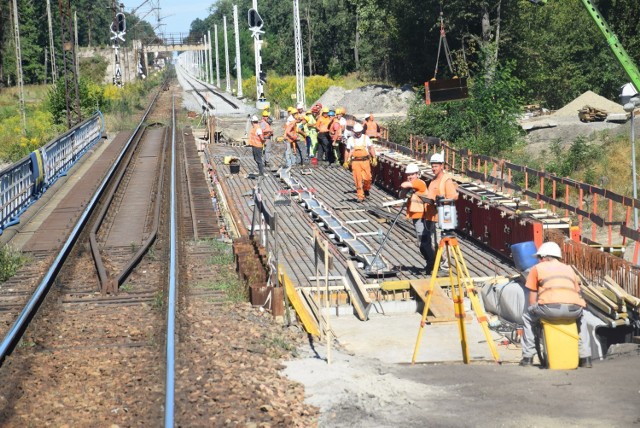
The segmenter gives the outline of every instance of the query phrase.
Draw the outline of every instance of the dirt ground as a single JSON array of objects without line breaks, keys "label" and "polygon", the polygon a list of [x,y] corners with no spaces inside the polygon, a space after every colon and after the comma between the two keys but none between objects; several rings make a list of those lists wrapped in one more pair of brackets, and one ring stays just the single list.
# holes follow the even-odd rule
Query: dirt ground
[{"label": "dirt ground", "polygon": [[523,367],[513,364],[499,366],[493,363],[479,362],[470,364],[390,365],[364,357],[337,351],[332,351],[332,365],[327,365],[324,346],[306,347],[301,351],[306,358],[288,361],[285,375],[305,385],[306,402],[320,408],[319,427],[519,427],[626,427],[640,425],[640,352],[637,345],[620,345],[607,360],[594,362],[594,368],[569,371],[542,370],[538,367]]}]

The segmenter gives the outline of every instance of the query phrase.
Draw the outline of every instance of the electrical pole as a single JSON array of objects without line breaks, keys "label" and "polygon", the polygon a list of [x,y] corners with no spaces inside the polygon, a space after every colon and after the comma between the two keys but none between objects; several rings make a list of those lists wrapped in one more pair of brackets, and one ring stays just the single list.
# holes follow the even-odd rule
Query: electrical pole
[{"label": "electrical pole", "polygon": [[219,89],[220,87],[220,77],[219,56],[218,35],[218,31],[217,24],[214,24],[215,42],[215,51],[216,73],[216,85]]},{"label": "electrical pole", "polygon": [[17,4],[17,0],[13,0],[13,14],[14,28],[15,50],[16,57],[17,79],[17,83],[19,90],[19,106],[22,122],[22,134],[26,135],[26,119],[24,95],[24,86],[22,68],[22,64],[20,40],[19,25]]},{"label": "electrical pole", "polygon": [[[76,71],[74,50],[75,46],[70,0],[58,0],[61,23],[61,34],[63,50],[63,65],[65,84],[65,99],[67,119],[67,125],[69,129],[82,120],[79,95],[78,78]],[[73,91],[73,101],[71,99]]]},{"label": "electrical pole", "polygon": [[233,8],[234,18],[235,44],[236,56],[236,67],[237,89],[237,96],[242,99],[243,95],[241,69],[240,41],[239,36],[238,13],[238,8],[235,4]]},{"label": "electrical pole", "polygon": [[265,33],[262,31],[263,21],[257,11],[257,0],[253,0],[253,7],[248,12],[248,24],[254,40],[254,52],[256,84],[256,108],[261,109],[268,109],[270,103],[266,99],[264,93],[264,86],[266,83],[266,74],[262,69],[261,47],[262,43],[260,39],[260,35]]},{"label": "electrical pole", "polygon": [[46,3],[48,21],[49,39],[49,50],[51,62],[52,83],[56,84],[57,76],[57,72],[55,58],[55,52],[53,32],[52,23],[52,16],[51,11],[50,0],[47,0],[47,5]]},{"label": "electrical pole", "polygon": [[302,42],[299,12],[299,0],[293,0],[294,24],[295,53],[296,71],[296,91],[297,101],[306,107],[304,77],[304,63],[302,47]]},{"label": "electrical pole", "polygon": [[230,74],[229,67],[230,69],[229,60],[228,42],[227,31],[227,25],[226,16],[223,16],[224,43],[225,51],[225,55],[226,77],[226,92],[231,93],[230,78]]},{"label": "electrical pole", "polygon": [[75,58],[76,74],[79,78],[80,77],[79,68],[79,51],[78,32],[78,28],[77,11],[74,11],[74,37],[75,45],[74,43],[75,51]]},{"label": "electrical pole", "polygon": [[211,33],[209,29],[208,32],[208,43],[209,41],[208,48],[209,68],[209,81],[212,85],[214,83],[213,72],[212,54],[211,37]]}]

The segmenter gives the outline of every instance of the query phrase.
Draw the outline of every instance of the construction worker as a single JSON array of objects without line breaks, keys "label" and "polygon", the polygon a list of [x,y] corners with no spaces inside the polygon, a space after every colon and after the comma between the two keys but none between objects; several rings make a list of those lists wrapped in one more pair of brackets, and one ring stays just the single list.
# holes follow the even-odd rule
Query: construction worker
[{"label": "construction worker", "polygon": [[372,112],[365,117],[365,121],[363,125],[364,133],[371,139],[375,142],[376,140],[380,138],[380,129],[379,125],[375,121]]},{"label": "construction worker", "polygon": [[297,145],[298,133],[297,129],[298,123],[294,117],[294,120],[285,124],[285,135],[284,141],[286,145],[285,152],[285,168],[289,168],[296,163]]},{"label": "construction worker", "polygon": [[333,163],[335,160],[331,146],[331,142],[329,130],[329,126],[331,122],[331,118],[329,116],[329,109],[325,107],[321,109],[321,113],[316,122],[316,128],[318,132],[318,148],[317,157],[318,161],[326,162],[329,164]]},{"label": "construction worker", "polygon": [[302,115],[306,114],[305,113],[304,104],[300,102],[296,104],[296,110],[297,114]]},{"label": "construction worker", "polygon": [[303,114],[298,113],[296,116],[297,129],[298,137],[296,141],[297,149],[297,155],[296,159],[298,160],[300,165],[303,167],[309,163],[308,153],[307,146],[307,139],[308,130],[306,118]]},{"label": "construction worker", "polygon": [[307,149],[309,158],[315,158],[317,147],[318,142],[317,138],[316,119],[313,113],[313,110],[308,110],[305,115],[307,130]]},{"label": "construction worker", "polygon": [[405,170],[406,180],[401,185],[400,197],[410,196],[407,201],[406,209],[407,211],[406,217],[412,221],[421,255],[425,259],[427,274],[432,273],[429,269],[429,262],[435,260],[435,255],[431,241],[431,237],[426,225],[425,214],[425,203],[420,197],[427,198],[427,185],[420,177],[420,170],[418,165],[414,163],[409,163]]},{"label": "construction worker", "polygon": [[[440,197],[448,199],[458,200],[457,186],[450,173],[445,172],[444,165],[444,155],[441,153],[436,153],[429,158],[434,177],[428,185],[427,198],[435,202]],[[425,216],[426,227],[429,232],[429,257],[427,260],[427,273],[431,273],[435,262],[435,251],[433,246],[437,245],[436,226],[438,221],[436,204],[430,203],[426,205]],[[448,261],[443,257],[441,261],[440,269],[448,269]]]},{"label": "construction worker", "polygon": [[329,164],[333,164],[336,160],[340,160],[343,156],[339,155],[339,144],[342,139],[342,128],[338,118],[334,110],[329,110],[329,114],[328,114],[331,119],[329,126],[329,132],[331,140],[331,151],[333,155],[333,160]]},{"label": "construction worker", "polygon": [[561,262],[562,252],[558,244],[554,242],[544,242],[534,255],[541,261],[532,267],[528,275],[525,286],[529,291],[529,307],[524,311],[523,316],[522,359],[519,366],[531,366],[533,362],[533,356],[535,352],[535,340],[532,326],[541,319],[576,319],[579,330],[579,367],[592,368],[591,356],[590,339],[585,318],[582,313],[587,304],[582,297],[578,279],[572,267]]},{"label": "construction worker", "polygon": [[341,138],[338,142],[338,150],[339,159],[340,163],[343,163],[345,159],[345,151],[347,139],[351,136],[351,132],[347,128],[347,121],[345,117],[346,111],[345,107],[340,107],[336,109],[336,119],[339,121],[341,129]]},{"label": "construction worker", "polygon": [[272,153],[272,141],[273,131],[270,125],[270,115],[268,110],[264,110],[262,113],[262,121],[260,122],[260,126],[262,130],[262,134],[264,138],[264,165],[268,166],[271,161]]},{"label": "construction worker", "polygon": [[265,139],[257,116],[253,115],[251,118],[252,127],[249,133],[248,143],[252,148],[253,157],[257,164],[259,172],[260,177],[264,176],[264,171],[263,150]]},{"label": "construction worker", "polygon": [[342,165],[347,169],[351,167],[357,194],[358,202],[364,202],[365,197],[368,197],[372,182],[371,166],[377,166],[377,160],[374,147],[369,137],[363,134],[363,128],[361,124],[357,123],[353,125],[353,135],[348,138],[345,151],[345,161]]},{"label": "construction worker", "polygon": [[297,111],[294,107],[291,106],[287,108],[287,111],[288,115],[286,121],[285,126],[291,122],[293,122],[295,119],[295,115]]}]

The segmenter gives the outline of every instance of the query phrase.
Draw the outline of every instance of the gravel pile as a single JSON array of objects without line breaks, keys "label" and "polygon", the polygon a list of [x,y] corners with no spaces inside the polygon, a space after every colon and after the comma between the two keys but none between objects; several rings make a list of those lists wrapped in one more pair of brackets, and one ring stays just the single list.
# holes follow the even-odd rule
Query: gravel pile
[{"label": "gravel pile", "polygon": [[408,85],[398,88],[382,85],[368,85],[352,90],[346,90],[332,85],[318,101],[324,106],[331,108],[343,107],[347,109],[347,113],[363,119],[368,112],[378,116],[395,115],[406,115],[408,109],[411,102],[415,97],[415,91]]},{"label": "gravel pile", "polygon": [[575,117],[578,121],[578,111],[585,106],[588,105],[597,109],[606,111],[608,113],[624,113],[624,108],[620,105],[591,91],[587,91],[563,107],[552,114],[553,117]]}]

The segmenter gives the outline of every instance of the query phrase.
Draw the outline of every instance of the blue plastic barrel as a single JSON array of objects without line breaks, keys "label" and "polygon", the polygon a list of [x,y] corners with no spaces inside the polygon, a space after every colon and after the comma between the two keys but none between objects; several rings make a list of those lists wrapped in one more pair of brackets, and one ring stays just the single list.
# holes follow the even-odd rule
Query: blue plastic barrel
[{"label": "blue plastic barrel", "polygon": [[511,245],[512,257],[514,261],[516,269],[521,272],[523,272],[538,263],[538,258],[534,255],[537,251],[534,241],[528,241]]}]

